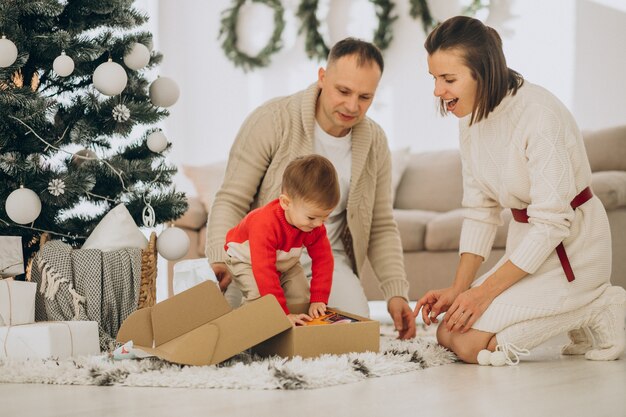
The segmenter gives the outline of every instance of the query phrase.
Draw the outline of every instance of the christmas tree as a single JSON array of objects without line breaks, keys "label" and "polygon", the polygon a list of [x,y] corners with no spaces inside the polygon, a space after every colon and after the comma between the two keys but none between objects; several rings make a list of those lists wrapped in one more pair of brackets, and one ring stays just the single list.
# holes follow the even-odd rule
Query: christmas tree
[{"label": "christmas tree", "polygon": [[139,226],[149,226],[174,220],[182,215],[187,207],[185,195],[172,188],[172,176],[177,170],[168,164],[162,153],[170,146],[165,136],[155,125],[170,114],[165,108],[178,98],[177,86],[170,79],[154,77],[149,82],[147,73],[161,62],[162,56],[151,49],[152,35],[139,27],[148,20],[146,15],[133,8],[131,0],[1,0],[0,6],[0,150],[0,235],[22,236],[26,259],[39,248],[40,236],[45,233],[79,247],[107,212],[120,203],[125,205]]}]

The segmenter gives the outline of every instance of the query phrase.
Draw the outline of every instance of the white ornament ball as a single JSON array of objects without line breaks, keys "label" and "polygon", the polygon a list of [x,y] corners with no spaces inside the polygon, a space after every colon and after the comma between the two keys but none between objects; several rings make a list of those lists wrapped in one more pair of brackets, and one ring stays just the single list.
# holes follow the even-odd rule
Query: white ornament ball
[{"label": "white ornament ball", "polygon": [[110,60],[109,61],[101,64],[97,67],[93,75],[93,83],[96,89],[103,94],[108,96],[112,96],[120,94],[123,91],[127,84],[127,74],[122,66]]},{"label": "white ornament ball", "polygon": [[74,71],[75,65],[73,59],[65,54],[63,51],[53,62],[53,69],[56,74],[62,77],[68,76]]},{"label": "white ornament ball", "polygon": [[21,224],[25,224],[32,223],[39,215],[41,211],[41,201],[38,195],[30,189],[21,187],[10,194],[7,199],[5,205],[6,212],[10,219],[16,223]]},{"label": "white ornament ball", "polygon": [[0,67],[8,67],[14,63],[17,59],[18,51],[16,45],[10,40],[5,37],[7,36],[3,36],[0,40]]},{"label": "white ornament ball", "polygon": [[144,45],[140,43],[135,43],[132,47],[130,51],[124,56],[123,60],[125,65],[129,68],[133,70],[138,70],[148,65],[150,58],[150,50]]},{"label": "white ornament ball", "polygon": [[157,243],[157,249],[160,255],[164,258],[171,261],[179,259],[187,254],[190,244],[189,238],[185,232],[181,229],[176,227],[171,227],[166,229],[158,236]]},{"label": "white ornament ball", "polygon": [[164,107],[168,107],[176,103],[180,95],[180,91],[176,82],[170,78],[166,77],[159,77],[149,86],[149,93],[151,101],[155,106]]},{"label": "white ornament ball", "polygon": [[501,366],[505,365],[506,361],[506,356],[504,352],[500,351],[495,351],[491,353],[490,362],[492,366]]},{"label": "white ornament ball", "polygon": [[484,349],[479,352],[477,357],[477,361],[479,365],[484,365],[486,366],[491,364],[491,354],[492,352],[486,349]]},{"label": "white ornament ball", "polygon": [[159,153],[166,149],[168,142],[166,137],[162,131],[155,131],[148,135],[147,140],[147,146],[152,152]]}]

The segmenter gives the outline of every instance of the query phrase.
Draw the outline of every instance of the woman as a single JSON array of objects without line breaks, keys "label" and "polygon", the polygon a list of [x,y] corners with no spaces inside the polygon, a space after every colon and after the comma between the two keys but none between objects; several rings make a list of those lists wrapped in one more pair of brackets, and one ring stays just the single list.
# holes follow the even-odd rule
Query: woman
[{"label": "woman", "polygon": [[[473,18],[457,16],[439,25],[425,40],[429,70],[435,81],[434,95],[440,99],[442,114],[452,113],[460,119],[460,147],[463,167],[464,205],[467,209],[460,240],[460,258],[453,286],[430,291],[417,302],[414,315],[421,311],[426,324],[436,323],[438,314],[446,312],[437,334],[439,343],[453,351],[464,362],[487,364],[517,363],[519,353],[536,346],[556,334],[568,331],[572,343],[562,349],[564,354],[584,354],[588,360],[616,360],[625,348],[626,290],[610,285],[611,261],[610,228],[602,203],[590,191],[591,173],[581,134],[571,114],[557,98],[543,88],[525,81],[521,75],[507,67],[500,38],[496,31]],[[478,267],[489,256],[503,208],[513,210],[514,219],[510,222],[505,254],[489,272],[475,280]],[[505,354],[492,354],[497,349]]]}]

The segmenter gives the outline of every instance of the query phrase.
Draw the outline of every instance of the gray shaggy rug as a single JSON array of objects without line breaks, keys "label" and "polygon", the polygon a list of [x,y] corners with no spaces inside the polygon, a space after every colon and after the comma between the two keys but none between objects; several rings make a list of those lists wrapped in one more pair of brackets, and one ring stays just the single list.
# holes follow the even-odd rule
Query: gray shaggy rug
[{"label": "gray shaggy rug", "polygon": [[258,390],[286,390],[311,389],[356,382],[371,378],[392,375],[455,362],[455,356],[437,344],[432,337],[424,336],[408,341],[397,340],[385,326],[381,326],[381,351],[377,353],[356,353],[340,355],[327,355],[314,359],[261,358],[245,353],[240,354],[218,365],[206,366],[181,366],[154,358],[114,361],[105,354],[59,361],[54,359],[21,361],[6,359],[0,359],[0,383],[40,383],[44,384],[155,387],[210,388]]}]

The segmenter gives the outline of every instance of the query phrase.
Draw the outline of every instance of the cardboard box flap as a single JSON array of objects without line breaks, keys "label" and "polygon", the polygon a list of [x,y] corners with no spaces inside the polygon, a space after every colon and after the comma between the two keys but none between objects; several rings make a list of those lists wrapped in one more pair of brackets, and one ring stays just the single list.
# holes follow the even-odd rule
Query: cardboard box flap
[{"label": "cardboard box flap", "polygon": [[159,346],[199,327],[230,312],[231,308],[215,283],[206,281],[157,304],[152,307],[152,327],[155,346]]},{"label": "cardboard box flap", "polygon": [[220,328],[223,337],[218,341],[212,360],[216,363],[223,361],[276,335],[292,328],[291,323],[273,295],[266,295],[229,313],[212,322]]},{"label": "cardboard box flap", "polygon": [[133,344],[152,347],[154,338],[153,337],[151,312],[151,308],[144,308],[133,312],[125,319],[118,331],[116,338],[119,342],[124,343],[130,340],[133,340]]},{"label": "cardboard box flap", "polygon": [[211,323],[206,324],[194,330],[155,348],[140,346],[136,347],[171,362],[192,365],[205,365],[209,363],[213,363],[212,357],[214,356],[215,350],[220,334],[218,326]]}]

